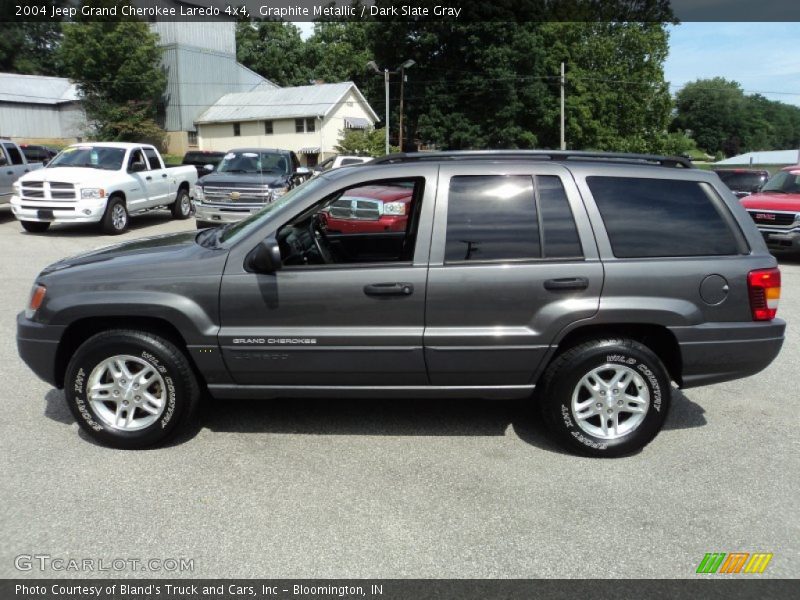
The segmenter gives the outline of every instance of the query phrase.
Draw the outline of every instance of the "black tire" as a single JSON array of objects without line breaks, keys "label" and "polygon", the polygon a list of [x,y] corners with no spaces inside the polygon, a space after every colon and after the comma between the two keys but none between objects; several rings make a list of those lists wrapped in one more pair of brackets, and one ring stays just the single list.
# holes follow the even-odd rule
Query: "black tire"
[{"label": "black tire", "polygon": [[112,196],[108,201],[104,216],[101,222],[101,227],[104,233],[111,235],[118,235],[124,233],[128,227],[130,218],[124,200],[118,196]]},{"label": "black tire", "polygon": [[[195,418],[200,395],[198,382],[185,354],[170,341],[153,334],[132,330],[110,330],[93,335],[78,348],[67,367],[64,387],[68,405],[79,425],[94,439],[105,445],[123,449],[143,449],[163,443]],[[105,392],[110,400],[101,402],[90,402],[89,389],[94,382],[113,387],[121,381],[127,388],[126,392],[112,399],[112,390]],[[121,356],[131,377],[130,381],[110,377],[111,371],[103,367],[105,361]],[[149,407],[151,411],[161,411],[157,414],[144,410],[148,400],[143,398],[147,392],[161,400],[158,408]],[[127,416],[128,409],[131,413],[131,425],[115,426],[114,419]],[[137,390],[140,379],[135,378],[154,373],[152,382]],[[131,408],[119,408],[120,403],[127,403]],[[127,377],[122,370],[118,369],[122,377]],[[138,364],[142,370],[135,370]]]},{"label": "black tire", "polygon": [[192,206],[188,191],[184,188],[179,188],[176,198],[171,207],[171,213],[174,219],[181,220],[188,219],[192,213]]},{"label": "black tire", "polygon": [[[553,360],[544,373],[536,397],[548,428],[559,443],[572,452],[595,457],[618,457],[638,451],[647,445],[661,429],[668,413],[671,395],[670,379],[664,366],[656,354],[641,343],[627,338],[590,340],[567,350]],[[591,374],[598,398],[585,386],[579,386],[582,379]],[[573,395],[579,407],[591,399],[588,408],[578,411],[583,418],[579,419],[573,406]],[[605,387],[608,383],[613,383],[615,373],[622,373],[624,389],[620,385]],[[646,397],[648,404],[643,416],[624,412],[629,408],[638,412]],[[619,416],[607,416],[616,410],[620,411]],[[626,399],[633,396],[637,399],[630,402]],[[617,427],[616,438],[613,429],[615,422]],[[624,383],[630,377],[630,383]]]},{"label": "black tire", "polygon": [[42,233],[48,230],[50,226],[50,222],[42,222],[24,221],[20,222],[24,230],[33,233]]}]

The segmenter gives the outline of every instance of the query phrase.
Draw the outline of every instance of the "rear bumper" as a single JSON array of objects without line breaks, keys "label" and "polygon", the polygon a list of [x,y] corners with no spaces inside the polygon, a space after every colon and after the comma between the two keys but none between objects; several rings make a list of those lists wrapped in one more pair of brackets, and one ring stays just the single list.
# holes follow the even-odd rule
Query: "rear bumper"
[{"label": "rear bumper", "polygon": [[24,312],[17,314],[17,346],[19,355],[25,363],[39,378],[56,387],[62,387],[62,382],[57,381],[56,372],[56,357],[59,343],[64,327],[40,324],[26,318]]},{"label": "rear bumper", "polygon": [[786,324],[781,318],[766,322],[740,323],[712,323],[689,327],[670,327],[680,346],[682,361],[682,387],[686,388],[722,382],[746,377],[756,374],[771,364],[778,354],[783,344]]}]

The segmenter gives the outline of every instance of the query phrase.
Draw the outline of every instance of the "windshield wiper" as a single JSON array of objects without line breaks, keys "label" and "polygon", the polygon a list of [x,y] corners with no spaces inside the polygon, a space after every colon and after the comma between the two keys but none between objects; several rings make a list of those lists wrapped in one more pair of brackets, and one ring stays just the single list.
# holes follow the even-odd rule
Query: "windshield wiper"
[{"label": "windshield wiper", "polygon": [[248,172],[242,169],[227,169],[223,171],[217,171],[220,173],[246,173]]}]

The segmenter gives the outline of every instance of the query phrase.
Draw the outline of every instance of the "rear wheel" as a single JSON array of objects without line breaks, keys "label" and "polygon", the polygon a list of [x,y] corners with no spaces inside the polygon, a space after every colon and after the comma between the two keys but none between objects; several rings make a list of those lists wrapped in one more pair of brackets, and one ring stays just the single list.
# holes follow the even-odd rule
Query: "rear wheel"
[{"label": "rear wheel", "polygon": [[50,226],[50,222],[41,222],[25,221],[21,221],[21,225],[25,231],[36,233],[40,233],[44,232],[48,230]]},{"label": "rear wheel", "polygon": [[171,212],[174,219],[184,220],[190,217],[192,208],[190,199],[187,189],[182,188],[178,191],[175,202],[172,205]]},{"label": "rear wheel", "polygon": [[123,199],[118,196],[114,196],[109,199],[104,216],[101,222],[101,227],[104,232],[110,235],[117,235],[125,232],[128,226],[129,220],[129,216]]},{"label": "rear wheel", "polygon": [[670,379],[660,359],[645,345],[630,339],[598,339],[585,342],[566,351],[554,360],[544,374],[538,398],[547,426],[559,442],[567,448],[581,454],[598,457],[617,457],[635,452],[647,445],[661,429],[666,418],[670,402]]},{"label": "rear wheel", "polygon": [[65,380],[65,392],[69,407],[80,426],[93,438],[109,446],[126,449],[137,449],[161,444],[195,416],[199,395],[199,388],[194,374],[184,353],[169,341],[153,334],[130,330],[111,330],[94,335],[80,346],[68,365]]}]

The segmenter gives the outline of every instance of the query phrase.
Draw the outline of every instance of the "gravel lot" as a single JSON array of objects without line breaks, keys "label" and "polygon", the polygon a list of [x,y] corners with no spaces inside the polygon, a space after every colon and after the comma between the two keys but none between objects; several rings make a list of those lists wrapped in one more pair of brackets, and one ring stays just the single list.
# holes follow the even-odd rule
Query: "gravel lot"
[{"label": "gravel lot", "polygon": [[[25,234],[6,208],[0,209],[1,303],[8,309],[0,321],[0,402],[4,409],[0,435],[0,577],[80,577],[93,573],[15,570],[15,556],[41,553],[56,558],[194,559],[194,572],[155,572],[150,576],[330,578],[385,578],[692,577],[705,552],[774,552],[764,577],[796,577],[800,572],[800,520],[797,506],[800,472],[798,385],[791,375],[800,372],[800,310],[800,260],[782,260],[783,296],[779,313],[791,323],[782,354],[767,371],[746,380],[677,392],[665,430],[641,454],[618,460],[592,460],[564,454],[551,445],[522,402],[430,401],[285,401],[206,403],[201,428],[167,448],[129,453],[96,446],[80,433],[59,391],[36,379],[16,355],[15,316],[27,300],[32,281],[41,268],[59,258],[121,240],[99,235],[94,229],[57,226],[45,235]],[[194,228],[194,221],[173,222],[165,212],[138,217],[124,239]],[[149,576],[146,572],[124,570],[93,575]]]}]

